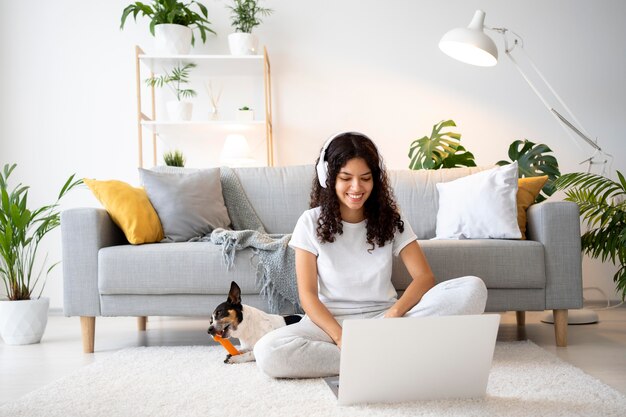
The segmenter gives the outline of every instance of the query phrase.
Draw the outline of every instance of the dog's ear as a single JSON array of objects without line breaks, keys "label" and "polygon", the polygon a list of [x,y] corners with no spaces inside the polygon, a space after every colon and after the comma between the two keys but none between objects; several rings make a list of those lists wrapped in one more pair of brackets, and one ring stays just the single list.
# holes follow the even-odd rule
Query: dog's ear
[{"label": "dog's ear", "polygon": [[240,287],[235,283],[237,282],[232,281],[231,284],[230,290],[228,296],[227,301],[232,304],[241,304],[241,292]]}]

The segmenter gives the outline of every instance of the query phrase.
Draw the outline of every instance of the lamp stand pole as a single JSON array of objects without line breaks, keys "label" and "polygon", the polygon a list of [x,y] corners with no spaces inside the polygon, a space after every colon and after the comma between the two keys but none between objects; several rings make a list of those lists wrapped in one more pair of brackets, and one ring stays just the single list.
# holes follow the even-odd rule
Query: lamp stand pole
[{"label": "lamp stand pole", "polygon": [[[522,77],[527,83],[538,97],[546,108],[555,118],[580,149],[580,143],[573,137],[572,132],[575,133],[594,149],[594,153],[588,158],[581,162],[581,164],[588,163],[587,172],[590,172],[593,165],[601,165],[601,175],[605,175],[608,162],[613,157],[605,153],[595,141],[589,138],[588,134],[584,133],[551,106],[523,70],[511,53],[515,47],[519,45],[521,50],[525,52],[523,48],[523,41],[520,36],[512,32],[515,38],[510,48],[507,36],[508,29],[502,28],[488,28],[501,34],[504,38],[505,50],[506,54]],[[594,310],[582,308],[569,310],[568,315],[568,324],[590,324],[597,323],[599,319],[598,315]],[[580,127],[580,123],[540,71],[529,56],[525,54],[532,68],[553,95]],[[543,322],[553,324],[554,320],[552,311],[548,311],[541,320]]]},{"label": "lamp stand pole", "polygon": [[[610,168],[613,157],[602,150],[597,141],[590,138],[588,133],[582,128],[578,128],[559,112],[551,106],[531,80],[523,70],[511,53],[518,44],[534,71],[552,94],[572,118],[578,126],[582,125],[537,67],[534,62],[525,51],[523,45],[523,41],[520,36],[506,28],[486,28],[501,34],[504,40],[505,48],[505,53],[522,77],[541,101],[548,111],[552,114],[575,144],[582,150],[579,141],[573,136],[572,132],[582,139],[595,150],[590,157],[579,163],[581,164],[588,163],[587,172],[591,172],[592,165],[601,165],[600,175],[605,175],[607,172],[607,166]],[[506,32],[512,32],[515,38],[511,47]]]}]

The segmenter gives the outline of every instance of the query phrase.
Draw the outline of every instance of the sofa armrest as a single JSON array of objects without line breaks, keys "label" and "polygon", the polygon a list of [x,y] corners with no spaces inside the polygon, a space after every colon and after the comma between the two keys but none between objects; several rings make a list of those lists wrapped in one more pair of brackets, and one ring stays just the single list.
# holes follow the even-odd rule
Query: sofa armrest
[{"label": "sofa armrest", "polygon": [[527,230],[528,239],[541,242],[544,246],[546,277],[546,309],[562,309],[581,308],[583,303],[582,292],[582,261],[580,231],[580,216],[578,207],[574,202],[558,201],[544,201],[544,202],[530,206],[527,212],[528,225]]},{"label": "sofa armrest", "polygon": [[66,210],[61,213],[61,218],[63,274],[64,310],[65,316],[90,316],[94,317],[100,315],[100,301],[98,287],[98,253],[101,248],[121,244],[127,244],[126,238],[119,228],[115,225],[106,211],[99,208],[79,208]]}]

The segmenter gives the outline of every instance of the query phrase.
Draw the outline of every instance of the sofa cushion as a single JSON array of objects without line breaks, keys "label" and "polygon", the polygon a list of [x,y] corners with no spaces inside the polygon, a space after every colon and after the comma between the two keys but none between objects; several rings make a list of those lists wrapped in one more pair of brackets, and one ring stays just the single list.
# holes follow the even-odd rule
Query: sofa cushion
[{"label": "sofa cushion", "polygon": [[227,272],[222,255],[222,247],[206,242],[180,242],[178,243],[161,243],[138,246],[124,245],[101,248],[98,254],[98,286],[101,294],[153,294],[157,295],[176,294],[223,294],[225,298],[229,290],[231,281],[236,281],[244,294],[258,294],[259,290],[255,285],[257,259],[249,249],[237,251],[233,267]]},{"label": "sofa cushion", "polygon": [[[540,289],[545,288],[546,282],[544,256],[544,246],[536,241],[503,240],[495,239],[478,239],[474,240],[419,240],[418,242],[424,252],[433,271],[437,282],[468,275],[473,275],[481,278],[489,289],[499,288],[504,289]],[[395,257],[393,268],[393,280],[395,288],[404,289],[411,282],[411,278],[399,257]]]},{"label": "sofa cushion", "polygon": [[511,239],[521,239],[521,234],[517,221],[518,166],[516,160],[514,163],[467,176],[450,182],[437,184],[437,188],[439,195],[439,205],[436,223],[436,237],[446,239],[479,239],[488,238]]},{"label": "sofa cushion", "polygon": [[547,175],[544,176],[519,178],[518,182],[517,205],[517,209],[518,225],[522,235],[522,239],[526,239],[526,226],[527,220],[526,211],[535,201],[548,179]]},{"label": "sofa cushion", "polygon": [[157,172],[139,168],[139,173],[151,202],[158,214],[163,227],[166,242],[178,242],[187,241],[192,238],[206,235],[216,228],[226,228],[231,224],[224,202],[221,185],[219,167],[191,172],[171,173]]},{"label": "sofa cushion", "polygon": [[113,221],[123,232],[129,243],[134,244],[140,244],[157,242],[163,239],[163,230],[158,216],[143,188],[136,188],[124,182],[115,180],[105,181],[100,181],[84,178],[85,183],[104,207]]},{"label": "sofa cushion", "polygon": [[267,233],[292,233],[296,223],[301,214],[309,208],[310,192],[315,170],[312,164],[303,166],[275,167],[241,168],[234,169],[240,181],[247,197],[264,226]]},{"label": "sofa cushion", "polygon": [[493,166],[461,168],[434,170],[389,170],[390,183],[394,190],[396,200],[415,233],[421,239],[429,239],[435,237],[436,218],[439,206],[436,183],[447,182],[492,168]]}]

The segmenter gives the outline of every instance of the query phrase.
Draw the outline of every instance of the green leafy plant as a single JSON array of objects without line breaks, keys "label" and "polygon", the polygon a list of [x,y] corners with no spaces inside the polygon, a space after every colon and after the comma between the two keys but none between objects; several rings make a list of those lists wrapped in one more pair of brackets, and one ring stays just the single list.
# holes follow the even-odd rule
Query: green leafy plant
[{"label": "green leafy plant", "polygon": [[251,110],[248,106],[244,106],[238,109],[240,111],[247,111]]},{"label": "green leafy plant", "polygon": [[38,298],[44,288],[46,279],[49,273],[58,263],[53,264],[44,272],[47,261],[47,254],[38,272],[34,271],[39,245],[46,234],[60,225],[60,214],[58,210],[59,200],[69,191],[83,181],[74,179],[74,175],[70,176],[63,186],[55,203],[32,210],[27,207],[28,193],[29,187],[19,184],[10,191],[8,182],[9,177],[17,165],[5,164],[0,177],[1,208],[0,213],[0,274],[9,300],[27,300],[32,297],[38,283],[42,283]]},{"label": "green leafy plant", "polygon": [[235,28],[236,32],[251,33],[252,29],[262,23],[261,16],[266,17],[270,15],[273,11],[272,9],[265,8],[258,6],[259,0],[233,0],[233,6],[227,6],[231,11],[231,25]]},{"label": "green leafy plant", "polygon": [[460,144],[461,134],[448,131],[442,132],[443,127],[456,127],[454,120],[446,120],[434,125],[430,136],[426,136],[415,140],[411,143],[408,155],[410,159],[409,168],[414,170],[421,169],[428,169],[451,168],[464,166],[469,167],[476,166],[474,155],[468,151]]},{"label": "green leafy plant", "polygon": [[186,160],[183,154],[180,150],[175,150],[164,153],[163,157],[164,161],[167,166],[184,167]]},{"label": "green leafy plant", "polygon": [[[150,27],[150,33],[154,36],[155,32],[154,27],[159,24],[176,24],[197,29],[200,33],[203,43],[206,42],[207,31],[216,34],[209,26],[211,22],[207,20],[208,16],[207,8],[202,4],[196,0],[192,0],[188,3],[180,2],[176,0],[153,0],[151,5],[138,2],[131,4],[124,9],[121,18],[120,29],[123,29],[125,23],[128,16],[132,13],[135,22],[138,14],[151,18]],[[195,12],[190,9],[193,4],[197,5],[202,15]],[[192,31],[192,45],[195,45],[195,37]]]},{"label": "green leafy plant", "polygon": [[619,268],[613,277],[617,287],[618,292],[621,292],[622,300],[626,299],[626,180],[621,172],[617,171],[619,182],[614,181],[601,175],[586,173],[571,173],[562,175],[554,184],[555,188],[566,190],[566,200],[575,202],[579,206],[581,215],[589,230],[581,236],[581,245],[584,252],[594,258],[600,258],[603,262],[609,259],[615,264],[619,264]]},{"label": "green leafy plant", "polygon": [[547,145],[543,144],[536,144],[526,139],[512,142],[508,150],[508,155],[511,161],[502,160],[495,163],[500,166],[512,163],[514,161],[518,162],[519,177],[531,177],[547,175],[548,180],[542,189],[535,202],[541,202],[556,191],[554,183],[561,174],[559,168],[557,160],[554,156],[546,154],[553,151]]},{"label": "green leafy plant", "polygon": [[154,76],[147,79],[145,81],[148,86],[153,86],[162,87],[166,85],[172,89],[178,101],[179,101],[183,98],[188,98],[196,96],[198,94],[192,89],[182,89],[180,85],[189,83],[189,74],[191,69],[196,67],[196,64],[192,63],[188,63],[183,66],[177,66],[172,69],[171,73],[166,72],[164,75]]}]

